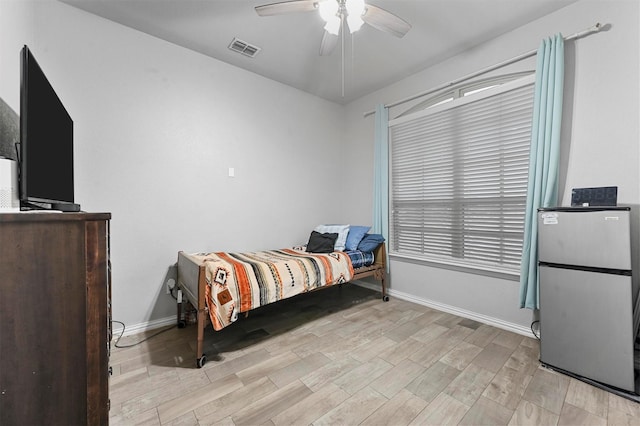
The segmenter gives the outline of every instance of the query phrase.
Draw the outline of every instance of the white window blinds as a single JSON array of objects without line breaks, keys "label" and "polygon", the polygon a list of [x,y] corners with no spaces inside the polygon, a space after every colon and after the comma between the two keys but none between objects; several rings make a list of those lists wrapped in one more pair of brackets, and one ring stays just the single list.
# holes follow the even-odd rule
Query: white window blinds
[{"label": "white window blinds", "polygon": [[390,121],[391,192],[390,197],[391,253],[402,256],[512,272],[518,272],[521,258],[532,117],[534,76],[529,76],[394,120]]}]

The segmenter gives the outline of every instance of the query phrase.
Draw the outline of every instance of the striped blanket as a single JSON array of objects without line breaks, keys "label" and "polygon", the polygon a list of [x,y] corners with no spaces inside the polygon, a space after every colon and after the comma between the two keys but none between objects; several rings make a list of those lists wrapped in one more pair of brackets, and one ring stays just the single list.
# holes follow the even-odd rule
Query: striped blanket
[{"label": "striped blanket", "polygon": [[239,314],[270,303],[323,287],[350,281],[354,273],[351,261],[345,252],[336,252],[325,254],[310,253],[293,249],[282,249],[268,251],[244,253],[229,253],[223,252],[203,253],[188,255],[195,263],[206,265],[206,279],[207,283],[205,298],[214,330],[220,330],[236,320]]}]

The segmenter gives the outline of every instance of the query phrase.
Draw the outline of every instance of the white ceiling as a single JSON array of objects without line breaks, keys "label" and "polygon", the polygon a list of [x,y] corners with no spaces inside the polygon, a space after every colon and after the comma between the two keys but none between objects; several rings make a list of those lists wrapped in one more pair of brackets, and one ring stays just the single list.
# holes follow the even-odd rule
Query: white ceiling
[{"label": "white ceiling", "polygon": [[[323,33],[323,23],[317,11],[279,16],[259,17],[253,7],[275,0],[60,0],[65,3],[154,36],[340,104],[344,104],[412,74],[572,3],[577,0],[366,0],[372,4],[392,12],[410,23],[412,27],[404,38],[398,38],[365,25],[356,34],[345,36],[344,67],[344,97],[342,93],[342,69],[343,65],[340,42],[331,56],[319,56],[319,48]],[[250,58],[229,50],[228,46],[234,37],[262,48],[256,57]]]}]

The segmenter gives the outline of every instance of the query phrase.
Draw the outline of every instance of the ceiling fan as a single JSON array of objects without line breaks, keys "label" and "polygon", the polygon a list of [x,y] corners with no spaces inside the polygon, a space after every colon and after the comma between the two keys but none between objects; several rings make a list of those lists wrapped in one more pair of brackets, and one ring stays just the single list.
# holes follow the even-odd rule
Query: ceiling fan
[{"label": "ceiling fan", "polygon": [[367,4],[362,0],[293,0],[267,4],[255,7],[258,16],[269,16],[302,12],[318,11],[326,23],[320,50],[320,55],[330,55],[337,43],[341,29],[346,25],[351,33],[356,32],[365,22],[377,29],[402,38],[410,29],[411,25],[399,17],[385,10],[371,4]]}]

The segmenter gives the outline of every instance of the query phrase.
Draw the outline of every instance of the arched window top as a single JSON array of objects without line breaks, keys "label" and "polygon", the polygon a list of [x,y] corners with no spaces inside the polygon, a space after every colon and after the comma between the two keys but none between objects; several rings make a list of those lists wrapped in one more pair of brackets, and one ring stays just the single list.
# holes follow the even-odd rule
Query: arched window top
[{"label": "arched window top", "polygon": [[445,103],[456,99],[483,91],[535,73],[534,70],[511,73],[463,83],[456,86],[446,88],[432,95],[428,98],[417,104],[400,114],[397,118]]}]

